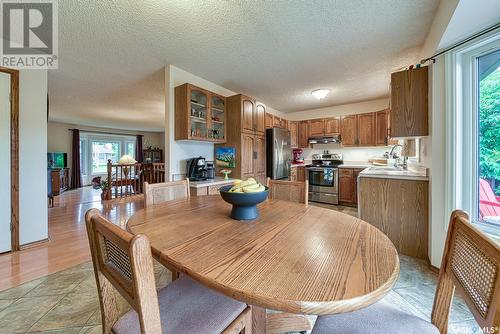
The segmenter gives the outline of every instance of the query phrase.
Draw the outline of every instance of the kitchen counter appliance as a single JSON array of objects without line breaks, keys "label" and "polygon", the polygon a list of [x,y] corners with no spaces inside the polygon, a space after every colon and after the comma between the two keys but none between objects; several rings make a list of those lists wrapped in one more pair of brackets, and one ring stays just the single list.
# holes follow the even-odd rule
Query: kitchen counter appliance
[{"label": "kitchen counter appliance", "polygon": [[343,163],[343,159],[342,154],[334,153],[325,153],[321,154],[313,154],[312,164],[306,166],[306,178],[309,183],[309,201],[338,205],[338,195],[339,191],[338,182],[338,166]]},{"label": "kitchen counter appliance", "polygon": [[206,160],[205,158],[200,156],[200,157],[189,159],[187,161],[187,177],[188,177],[190,181],[203,181],[207,180],[207,175]]}]

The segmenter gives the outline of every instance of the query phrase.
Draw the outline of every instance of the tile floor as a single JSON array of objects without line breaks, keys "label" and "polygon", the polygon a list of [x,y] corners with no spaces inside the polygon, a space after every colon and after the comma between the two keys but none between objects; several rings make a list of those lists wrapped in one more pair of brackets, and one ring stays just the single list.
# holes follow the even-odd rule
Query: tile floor
[{"label": "tile floor", "polygon": [[[101,333],[99,306],[92,265],[88,262],[69,269],[32,281],[11,289],[0,291],[0,333]],[[437,279],[437,275],[430,271],[425,262],[401,255],[401,271],[400,276],[394,288],[386,298],[403,310],[429,320],[431,312]],[[480,333],[474,320],[463,301],[455,297],[450,320],[450,334]],[[159,264],[155,263],[156,280],[158,288],[169,283],[170,273]],[[121,298],[121,310],[123,313],[129,308]],[[310,317],[313,322],[315,317]]]}]

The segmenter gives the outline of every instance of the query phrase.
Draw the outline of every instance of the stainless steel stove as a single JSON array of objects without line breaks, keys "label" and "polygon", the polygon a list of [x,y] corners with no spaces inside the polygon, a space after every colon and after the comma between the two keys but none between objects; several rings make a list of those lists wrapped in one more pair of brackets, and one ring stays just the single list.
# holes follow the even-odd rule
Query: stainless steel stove
[{"label": "stainless steel stove", "polygon": [[309,183],[309,201],[325,203],[338,205],[338,166],[343,163],[343,159],[342,154],[326,152],[322,154],[313,154],[313,159],[312,164],[306,166],[306,178]]}]

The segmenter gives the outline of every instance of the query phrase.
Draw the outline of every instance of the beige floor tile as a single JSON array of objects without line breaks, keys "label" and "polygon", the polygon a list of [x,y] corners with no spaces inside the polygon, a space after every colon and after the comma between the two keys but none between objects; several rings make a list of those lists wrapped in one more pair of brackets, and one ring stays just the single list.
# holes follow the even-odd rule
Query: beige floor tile
[{"label": "beige floor tile", "polygon": [[99,324],[99,326],[91,326],[82,328],[79,334],[101,334],[102,332],[102,328]]},{"label": "beige floor tile", "polygon": [[0,312],[0,328],[6,333],[24,333],[39,319],[56,305],[62,298],[62,296],[42,296],[38,297],[21,298]]},{"label": "beige floor tile", "polygon": [[413,287],[418,285],[427,284],[437,284],[438,275],[431,271],[425,261],[417,259],[402,255],[400,255],[400,274],[398,279],[395,285],[395,288]]},{"label": "beige floor tile", "polygon": [[17,300],[15,299],[2,299],[4,300],[0,300],[0,311],[4,309],[10,305]]},{"label": "beige floor tile", "polygon": [[37,322],[33,326],[29,331],[39,331],[59,329],[69,327],[83,327],[94,313],[99,307],[98,300],[94,295],[90,295],[70,293],[62,298],[57,305],[46,314]]},{"label": "beige floor tile", "polygon": [[21,285],[16,287],[5,290],[0,292],[0,299],[15,299],[23,297],[25,295],[44,281],[46,280],[46,276]]},{"label": "beige floor tile", "polygon": [[31,296],[56,295],[64,295],[70,292],[84,280],[89,274],[87,270],[75,269],[71,269],[69,270],[60,272],[50,275],[43,281],[37,286],[24,296],[28,297]]},{"label": "beige floor tile", "polygon": [[28,332],[31,334],[77,334],[81,332],[82,328],[77,327],[75,328],[66,328],[55,330],[44,331],[34,332]]}]

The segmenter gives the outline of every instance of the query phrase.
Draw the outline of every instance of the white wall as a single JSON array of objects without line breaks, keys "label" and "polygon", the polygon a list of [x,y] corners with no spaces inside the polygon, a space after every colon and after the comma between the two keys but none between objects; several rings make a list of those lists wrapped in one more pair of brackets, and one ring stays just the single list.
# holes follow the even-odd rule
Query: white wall
[{"label": "white wall", "polygon": [[[209,161],[214,159],[214,143],[187,141],[175,141],[175,87],[186,83],[190,83],[213,92],[227,97],[237,94],[237,93],[215,84],[209,81],[194,75],[172,65],[165,66],[165,128],[165,147],[166,157],[170,157],[166,161],[171,163],[166,167],[169,169],[170,177],[174,179],[179,178],[179,176],[186,173],[186,159],[199,156],[203,156]],[[227,126],[232,126],[228,123]]]},{"label": "white wall", "polygon": [[368,162],[369,159],[374,158],[382,158],[384,153],[391,150],[391,146],[371,147],[355,147],[357,148],[350,147],[343,147],[339,144],[331,143],[333,144],[315,144],[312,148],[304,149],[303,155],[305,160],[312,160],[312,155],[316,153],[321,153],[325,150],[329,150],[331,154],[332,153],[342,153],[344,162]]},{"label": "white wall", "polygon": [[143,146],[146,147],[150,146],[164,148],[164,132],[147,132],[127,130],[122,130],[106,128],[79,125],[73,124],[54,122],[48,122],[47,147],[47,152],[64,152],[68,154],[68,164],[70,165],[72,157],[72,132],[68,130],[76,128],[82,131],[93,131],[125,134],[136,135],[143,135]]},{"label": "white wall", "polygon": [[386,109],[389,107],[389,98],[384,98],[380,99],[362,102],[328,107],[301,111],[289,113],[286,114],[286,118],[290,120],[303,120],[319,118],[365,113],[378,111]]},{"label": "white wall", "polygon": [[19,168],[20,212],[19,216],[20,222],[20,245],[48,238],[47,184],[47,166],[46,159],[47,137],[47,70],[20,70],[19,133],[20,138],[19,147]]}]

